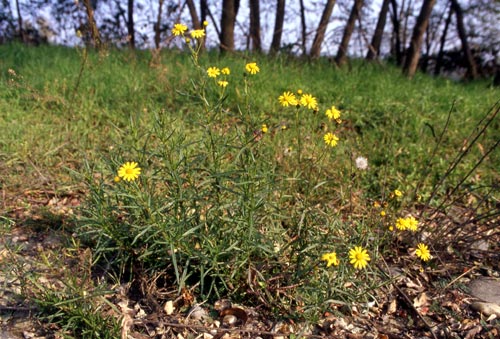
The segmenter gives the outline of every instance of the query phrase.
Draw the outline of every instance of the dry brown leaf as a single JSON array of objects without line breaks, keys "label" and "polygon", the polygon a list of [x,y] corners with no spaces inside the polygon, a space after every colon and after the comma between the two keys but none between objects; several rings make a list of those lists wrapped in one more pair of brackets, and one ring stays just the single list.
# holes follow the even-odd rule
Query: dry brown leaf
[{"label": "dry brown leaf", "polygon": [[405,281],[407,287],[413,289],[414,289],[418,291],[422,290],[423,286],[422,285],[418,280],[418,278],[416,282],[410,279],[411,278],[406,278]]},{"label": "dry brown leaf", "polygon": [[396,312],[397,308],[397,301],[398,300],[394,299],[389,303],[387,311],[387,314],[392,314]]},{"label": "dry brown leaf", "polygon": [[423,292],[417,297],[413,299],[413,305],[417,311],[418,310],[421,314],[426,315],[429,310],[429,305],[428,298],[425,292]]},{"label": "dry brown leaf", "polygon": [[121,339],[127,339],[128,337],[128,333],[130,329],[133,324],[133,316],[136,312],[134,310],[128,307],[128,302],[125,300],[123,300],[118,303],[118,305],[120,308],[122,313],[121,332]]},{"label": "dry brown leaf", "polygon": [[234,318],[234,320],[232,324],[235,325],[236,323],[240,323],[243,325],[247,322],[248,318],[247,312],[244,310],[240,308],[236,307],[232,307],[224,309],[220,312],[220,316],[224,319],[227,317],[233,317],[230,319]]},{"label": "dry brown leaf", "polygon": [[464,339],[470,339],[475,338],[477,334],[478,334],[482,331],[482,327],[481,325],[477,325],[467,332],[466,337],[465,335]]}]

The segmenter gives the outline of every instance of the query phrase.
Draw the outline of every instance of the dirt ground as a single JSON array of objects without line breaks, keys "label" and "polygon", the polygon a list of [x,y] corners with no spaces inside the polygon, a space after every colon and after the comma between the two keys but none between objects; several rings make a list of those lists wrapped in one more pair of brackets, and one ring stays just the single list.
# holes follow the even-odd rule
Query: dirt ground
[{"label": "dirt ground", "polygon": [[[107,299],[116,305],[115,316],[121,319],[121,338],[276,338],[438,338],[500,338],[500,239],[496,236],[490,239],[476,240],[474,250],[459,256],[444,252],[439,258],[442,264],[439,270],[409,266],[403,257],[380,264],[379,268],[392,278],[392,282],[376,291],[373,302],[350,305],[333,304],[316,324],[305,324],[299,321],[271,315],[265,307],[232,304],[229,300],[220,300],[211,304],[200,301],[188,291],[181,296],[166,295],[160,300],[153,301],[148,298],[134,296],[127,285],[116,289],[116,294]],[[31,294],[26,290],[26,272],[46,273],[50,278],[40,283],[53,286],[66,277],[63,271],[78,270],[88,254],[83,248],[69,259],[66,249],[74,237],[66,222],[67,218],[79,204],[81,193],[58,196],[52,192],[34,191],[4,199],[4,212],[1,219],[0,260],[0,339],[37,338],[64,338],[60,327],[39,316],[40,309],[25,296]]]}]

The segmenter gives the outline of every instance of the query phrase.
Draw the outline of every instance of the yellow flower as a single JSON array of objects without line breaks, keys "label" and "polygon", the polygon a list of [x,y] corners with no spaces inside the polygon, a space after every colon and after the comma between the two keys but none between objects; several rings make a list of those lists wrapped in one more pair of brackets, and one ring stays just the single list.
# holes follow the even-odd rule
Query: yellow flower
[{"label": "yellow flower", "polygon": [[298,95],[302,95],[303,91],[300,89],[298,89],[297,92]]},{"label": "yellow flower", "polygon": [[335,252],[330,252],[332,253],[327,253],[322,256],[321,259],[323,261],[327,261],[327,267],[329,267],[332,265],[337,266],[339,265],[339,261]]},{"label": "yellow flower", "polygon": [[390,225],[388,229],[390,230],[388,231],[393,231],[394,230],[394,226]]},{"label": "yellow flower", "polygon": [[401,197],[403,194],[400,190],[396,189],[395,191],[394,189],[394,195],[397,197]]},{"label": "yellow flower", "polygon": [[220,76],[220,72],[219,68],[215,67],[210,67],[207,69],[207,73],[209,77],[216,78],[219,74]]},{"label": "yellow flower", "polygon": [[326,115],[329,119],[330,120],[337,120],[337,122],[340,118],[340,111],[334,106],[330,107],[332,108],[326,110]]},{"label": "yellow flower", "polygon": [[418,228],[418,221],[412,216],[410,216],[406,218],[398,218],[396,221],[396,228],[401,231],[408,230],[413,231],[411,232],[416,232]]},{"label": "yellow flower", "polygon": [[230,73],[230,69],[228,67],[224,67],[223,69],[222,67],[221,73],[225,75],[229,75]]},{"label": "yellow flower", "polygon": [[385,217],[386,215],[386,213],[383,209],[380,213],[380,216]]},{"label": "yellow flower", "polygon": [[177,25],[176,23],[172,29],[172,32],[174,36],[177,36],[182,35],[186,32],[187,28],[187,26],[183,24],[177,23]]},{"label": "yellow flower", "polygon": [[263,133],[267,133],[268,132],[268,128],[266,124],[263,124],[261,128],[261,130]]},{"label": "yellow flower", "polygon": [[303,106],[313,110],[317,110],[318,107],[316,98],[310,94],[303,94],[300,99],[300,104]]},{"label": "yellow flower", "polygon": [[205,32],[204,29],[198,29],[190,31],[190,33],[191,37],[196,39],[201,38],[205,36]]},{"label": "yellow flower", "polygon": [[428,248],[427,245],[423,244],[424,243],[420,243],[417,245],[417,249],[415,251],[415,255],[421,259],[421,260],[426,261],[430,260],[432,257]]},{"label": "yellow flower", "polygon": [[121,180],[119,176],[115,176],[114,178],[114,182],[116,182],[116,183],[120,181]]},{"label": "yellow flower", "polygon": [[350,262],[356,269],[360,269],[364,268],[371,259],[367,251],[360,246],[355,246],[355,248],[350,250],[349,253]]},{"label": "yellow flower", "polygon": [[206,21],[203,21],[203,26],[205,27],[209,25],[208,21],[204,20]]},{"label": "yellow flower", "polygon": [[396,221],[396,228],[399,230],[403,231],[407,229],[408,227],[408,223],[406,219],[402,218],[398,218]]},{"label": "yellow flower", "polygon": [[221,87],[225,88],[228,84],[228,81],[221,80],[216,83]]},{"label": "yellow flower", "polygon": [[191,39],[187,37],[185,39],[186,44],[189,44],[191,41]]},{"label": "yellow flower", "polygon": [[253,75],[254,75],[260,71],[260,69],[255,62],[251,62],[253,63],[247,63],[245,67],[247,72]]},{"label": "yellow flower", "polygon": [[296,106],[298,103],[298,101],[293,93],[286,91],[281,96],[280,95],[278,99],[281,105],[285,107],[292,106]]},{"label": "yellow flower", "polygon": [[336,146],[339,139],[336,135],[330,132],[326,134],[325,134],[323,138],[325,143],[330,146],[333,147],[335,147]]},{"label": "yellow flower", "polygon": [[122,178],[126,181],[133,181],[138,178],[141,172],[141,170],[136,162],[127,162],[121,166],[118,171],[118,177]]},{"label": "yellow flower", "polygon": [[406,218],[407,228],[409,230],[413,232],[416,232],[418,228],[418,221],[412,216]]}]

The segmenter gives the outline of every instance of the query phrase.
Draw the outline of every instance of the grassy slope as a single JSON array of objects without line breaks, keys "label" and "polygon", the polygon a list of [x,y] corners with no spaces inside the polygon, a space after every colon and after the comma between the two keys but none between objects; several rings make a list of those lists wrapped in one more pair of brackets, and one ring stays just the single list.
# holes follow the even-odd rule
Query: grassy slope
[{"label": "grassy slope", "polygon": [[[151,56],[147,51],[132,55],[127,52],[111,51],[107,56],[89,55],[79,80],[84,51],[58,47],[29,48],[18,45],[2,45],[0,49],[0,66],[1,70],[0,97],[2,134],[0,138],[3,179],[3,186],[9,191],[20,185],[26,188],[36,188],[45,185],[61,188],[73,184],[66,175],[66,167],[74,168],[79,166],[82,154],[97,150],[106,150],[123,141],[123,130],[132,118],[146,125],[151,121],[149,112],[164,111],[177,118],[176,124],[189,128],[185,112],[197,106],[176,93],[189,85],[191,65],[188,55],[165,51],[159,65],[149,67]],[[257,60],[262,70],[251,89],[256,93],[264,93],[253,98],[253,111],[270,124],[281,121],[285,115],[275,99],[284,91],[301,89],[317,96],[323,109],[333,104],[341,108],[344,118],[357,133],[346,135],[358,152],[369,157],[372,164],[379,165],[389,162],[396,179],[407,185],[417,178],[416,169],[422,161],[422,154],[428,154],[435,144],[432,133],[438,134],[444,126],[448,112],[453,108],[450,126],[442,148],[442,158],[451,157],[474,128],[479,120],[500,97],[500,90],[488,87],[487,81],[463,84],[421,75],[410,81],[401,76],[399,70],[391,66],[369,65],[355,62],[347,69],[337,69],[325,60],[310,64],[287,58],[269,59],[265,57],[242,56],[221,58],[216,55],[204,56],[206,65],[228,66],[235,70],[241,67],[242,59]],[[498,138],[498,121],[493,129],[482,142],[484,147]],[[313,134],[319,123],[319,118],[313,115],[303,118]],[[486,164],[486,171],[499,167],[500,161],[497,152],[492,154],[490,163]],[[8,73],[8,69],[15,70],[17,77]]]},{"label": "grassy slope", "polygon": [[[354,62],[349,68],[336,69],[326,59],[311,64],[284,57],[274,59],[244,55],[221,57],[215,54],[202,56],[202,66],[230,67],[232,71],[222,124],[209,126],[217,130],[237,130],[232,119],[240,109],[246,111],[242,90],[243,68],[246,61],[257,61],[262,72],[251,78],[250,101],[252,127],[258,130],[263,122],[272,127],[284,122],[291,127],[285,132],[271,133],[240,153],[220,141],[223,163],[235,173],[234,178],[221,167],[213,174],[224,179],[221,206],[211,205],[211,181],[204,176],[214,167],[196,163],[198,154],[202,160],[206,150],[199,150],[201,106],[193,96],[187,96],[194,74],[189,55],[165,50],[160,62],[152,65],[150,53],[110,52],[106,55],[85,55],[84,51],[57,47],[28,48],[18,45],[0,45],[0,182],[3,194],[8,198],[28,190],[68,192],[82,186],[70,170],[85,172],[83,160],[87,159],[94,171],[91,175],[112,174],[102,182],[103,197],[116,195],[128,202],[121,206],[91,201],[83,212],[93,215],[97,234],[110,234],[120,238],[134,237],[134,231],[152,241],[145,246],[130,244],[131,253],[146,251],[145,267],[168,266],[170,255],[164,249],[164,239],[155,237],[164,229],[173,234],[170,243],[179,253],[177,266],[187,257],[184,268],[195,279],[202,265],[221,274],[223,280],[234,272],[237,290],[248,291],[239,269],[253,263],[263,276],[281,278],[271,289],[299,280],[297,291],[275,296],[271,305],[292,299],[286,309],[293,309],[294,303],[324,307],[328,296],[351,298],[353,290],[344,290],[344,281],[358,278],[347,265],[346,251],[354,245],[366,245],[374,260],[379,251],[398,257],[402,250],[388,238],[380,239],[379,234],[386,234],[387,224],[370,202],[395,189],[411,190],[428,170],[427,161],[451,110],[451,121],[421,193],[428,193],[480,120],[500,98],[500,90],[489,88],[486,82],[462,84],[420,75],[410,82],[394,67]],[[140,188],[152,190],[127,200],[129,185],[110,185],[116,168],[124,159],[137,160],[143,168]],[[294,110],[280,107],[277,98],[284,91],[300,89],[316,96],[320,104],[320,112],[301,111],[299,126],[295,125]],[[457,172],[442,189],[453,186],[486,150],[500,138],[498,116],[492,126],[471,150]],[[341,139],[336,149],[326,149],[322,141],[324,112],[332,104],[341,109],[344,122],[336,132]],[[498,183],[499,154],[496,148],[468,184],[489,188]],[[156,156],[141,155],[143,136],[153,131],[182,138],[185,131],[186,141],[170,144],[168,149],[149,147]],[[318,265],[318,256],[331,249],[338,251],[342,261],[338,273]],[[284,160],[283,150],[290,146],[296,147],[298,138],[304,141],[304,160],[299,167],[291,160]],[[350,171],[351,154],[368,156],[371,170],[363,172]],[[360,276],[357,294],[372,282],[376,284],[376,270],[369,268]],[[181,209],[193,199],[202,206],[194,211],[208,221],[198,224],[190,209]],[[251,172],[239,171],[237,158],[247,154],[257,157],[246,162]],[[349,220],[343,212],[353,200],[362,212]],[[166,123],[166,131],[154,131],[157,115]],[[128,218],[116,220],[114,212],[123,213],[122,206],[129,213]],[[231,136],[215,133],[217,141],[237,140]],[[68,296],[57,294],[56,300],[72,299],[72,288]],[[177,201],[184,219],[170,206]],[[255,284],[258,279],[247,283],[265,291],[266,285]],[[100,329],[102,320],[98,317],[90,322]],[[393,218],[406,214],[396,206]],[[16,206],[9,201],[2,206],[8,211]],[[51,305],[50,290],[42,297]],[[85,310],[75,319],[89,319]],[[146,207],[148,217],[142,216],[142,202]],[[180,154],[189,160],[176,162]],[[101,198],[92,190],[87,196]],[[161,196],[154,196],[158,183]],[[312,318],[320,314],[310,309]],[[198,258],[210,258],[208,264]],[[181,169],[170,170],[177,163]],[[275,244],[282,246],[277,254]]]}]

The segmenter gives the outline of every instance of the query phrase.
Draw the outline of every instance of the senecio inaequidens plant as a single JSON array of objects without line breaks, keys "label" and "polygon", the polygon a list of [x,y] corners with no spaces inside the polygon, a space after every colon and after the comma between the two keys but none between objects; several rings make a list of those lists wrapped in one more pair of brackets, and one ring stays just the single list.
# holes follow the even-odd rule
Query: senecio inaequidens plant
[{"label": "senecio inaequidens plant", "polygon": [[[255,293],[260,301],[264,293],[277,304],[289,297],[290,291],[302,290],[304,294],[293,298],[311,304],[330,297],[345,286],[346,278],[364,281],[366,291],[376,285],[368,276],[376,271],[376,265],[370,265],[380,257],[379,245],[397,232],[418,232],[418,220],[410,215],[399,217],[403,208],[404,193],[397,189],[390,193],[388,202],[374,202],[370,218],[345,217],[338,211],[328,212],[317,200],[320,190],[332,182],[330,169],[341,165],[336,160],[343,152],[352,158],[349,184],[370,172],[367,157],[353,155],[340,109],[330,104],[320,116],[321,103],[314,95],[299,89],[281,91],[269,100],[286,120],[271,114],[267,117],[251,110],[254,87],[264,67],[251,60],[242,63],[238,72],[226,64],[202,66],[200,54],[207,25],[206,21],[203,28],[188,31],[188,26],[176,23],[170,32],[182,40],[190,52],[195,72],[192,78],[190,91],[184,92],[192,106],[189,130],[175,129],[170,122],[160,122],[151,139],[134,155],[128,154],[138,149],[124,150],[130,160],[115,160],[111,166],[114,179],[92,190],[96,206],[89,213],[94,220],[88,224],[97,244],[96,257],[111,261],[123,258],[122,266],[142,267],[139,272],[170,267],[179,290],[189,284],[198,284],[201,296]],[[427,245],[419,242],[413,254],[424,262],[433,258]],[[305,114],[321,121],[326,127],[312,133],[303,122]],[[227,97],[237,92],[235,106]],[[126,268],[120,266],[120,272],[127,272]],[[278,153],[275,148],[286,149]]]}]

